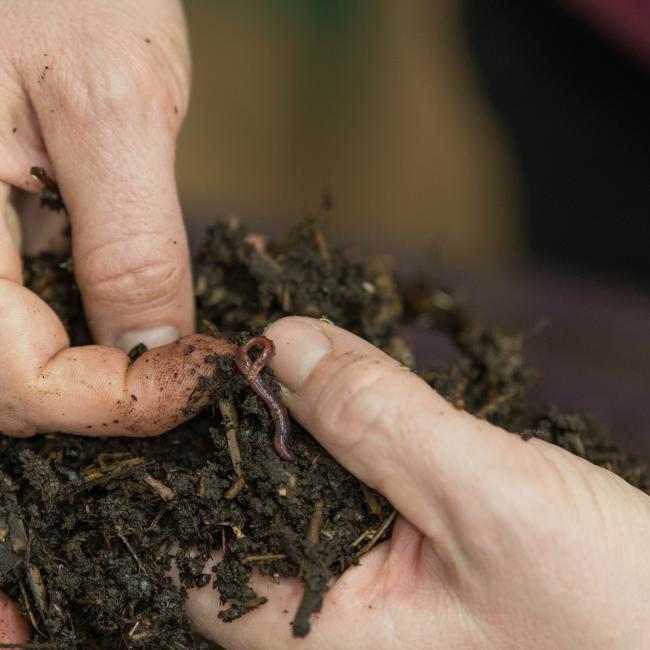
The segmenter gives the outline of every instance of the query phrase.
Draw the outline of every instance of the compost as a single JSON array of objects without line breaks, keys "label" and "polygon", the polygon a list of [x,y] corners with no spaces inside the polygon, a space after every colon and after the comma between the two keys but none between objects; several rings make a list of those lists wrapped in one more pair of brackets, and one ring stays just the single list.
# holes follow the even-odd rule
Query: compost
[{"label": "compost", "polygon": [[[341,468],[297,422],[291,422],[291,461],[280,457],[274,446],[274,418],[230,356],[213,360],[220,378],[213,404],[186,423],[159,438],[83,438],[59,434],[23,439],[0,438],[0,587],[19,603],[32,626],[32,647],[65,648],[208,648],[207,644],[193,635],[182,613],[187,589],[218,589],[227,608],[214,615],[230,622],[266,602],[247,584],[254,568],[277,579],[294,576],[304,584],[304,600],[293,616],[293,634],[308,635],[310,615],[320,609],[328,583],[390,534],[392,505]],[[327,319],[363,337],[409,367],[415,368],[412,352],[400,333],[403,323],[414,323],[422,330],[434,330],[454,347],[453,360],[439,367],[417,369],[429,384],[456,405],[526,438],[540,437],[613,471],[637,487],[650,493],[650,476],[643,464],[610,444],[594,424],[584,418],[529,403],[526,390],[532,374],[522,361],[522,339],[477,322],[451,292],[436,285],[435,278],[398,285],[390,267],[382,259],[362,257],[355,248],[331,248],[315,219],[299,224],[282,240],[260,247],[249,244],[245,227],[235,218],[214,224],[196,260],[196,299],[200,331],[242,346],[275,319],[291,313]],[[69,259],[46,255],[24,260],[24,282],[56,310],[75,345],[91,342]],[[222,557],[207,574],[203,571],[212,549],[220,549]],[[182,586],[178,588],[167,575],[173,563],[179,568]],[[260,373],[273,392],[279,389],[269,369]],[[131,354],[134,359],[146,349],[139,345]]]}]

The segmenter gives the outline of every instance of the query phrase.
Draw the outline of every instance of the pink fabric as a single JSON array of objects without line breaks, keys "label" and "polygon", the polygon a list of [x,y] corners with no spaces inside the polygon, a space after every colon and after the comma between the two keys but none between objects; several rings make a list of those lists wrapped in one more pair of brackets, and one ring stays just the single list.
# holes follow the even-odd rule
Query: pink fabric
[{"label": "pink fabric", "polygon": [[650,66],[650,0],[568,0],[566,1],[581,11],[599,28],[621,43],[624,47],[643,60],[646,65]]}]

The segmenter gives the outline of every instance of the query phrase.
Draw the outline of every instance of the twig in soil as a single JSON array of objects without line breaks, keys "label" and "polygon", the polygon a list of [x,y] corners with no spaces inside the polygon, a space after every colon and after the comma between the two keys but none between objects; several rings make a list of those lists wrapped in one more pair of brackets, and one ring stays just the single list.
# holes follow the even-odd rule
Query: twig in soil
[{"label": "twig in soil", "polygon": [[136,562],[141,572],[148,576],[148,574],[142,562],[131,545],[128,541],[126,537],[123,533],[122,527],[116,524],[115,529],[118,536],[122,541]]},{"label": "twig in soil", "polygon": [[252,254],[260,259],[269,267],[264,270],[268,273],[277,275],[283,272],[284,268],[263,249],[255,247]]},{"label": "twig in soil", "polygon": [[[247,536],[243,532],[240,527],[236,525],[229,522],[217,522],[217,525],[228,527],[233,531],[237,539],[243,539]],[[223,531],[225,529],[222,529],[222,533]]]},{"label": "twig in soil", "polygon": [[102,472],[107,473],[112,471],[125,465],[136,464],[134,461],[141,461],[138,459],[132,458],[130,452],[103,452],[97,455],[97,462]]},{"label": "twig in soil", "polygon": [[475,416],[479,418],[484,419],[490,415],[501,405],[514,397],[517,389],[514,388],[498,395],[492,397],[475,412]]},{"label": "twig in soil", "polygon": [[168,510],[167,507],[163,507],[163,508],[153,520],[146,530],[149,531],[154,531],[160,521],[164,515]]},{"label": "twig in soil", "polygon": [[240,475],[232,485],[227,491],[224,496],[226,500],[231,500],[237,497],[241,492],[246,484],[246,480],[244,475]]},{"label": "twig in soil", "polygon": [[357,553],[357,558],[369,552],[377,543],[383,535],[393,522],[396,516],[396,511],[393,511],[381,525],[366,545],[361,549]]},{"label": "twig in soil", "polygon": [[27,564],[27,581],[37,606],[42,617],[45,618],[48,610],[47,603],[47,597],[44,583],[39,568],[31,564]]},{"label": "twig in soil", "polygon": [[19,586],[21,593],[22,598],[27,614],[32,626],[40,636],[44,636],[37,624],[36,618],[33,612],[30,602],[26,587],[23,580],[19,580]]},{"label": "twig in soil", "polygon": [[146,484],[164,501],[168,502],[173,501],[176,497],[175,492],[170,488],[160,481],[159,481],[150,475],[148,473],[143,479]]},{"label": "twig in soil", "polygon": [[253,610],[269,601],[265,596],[257,596],[245,602],[244,605],[247,610]]},{"label": "twig in soil", "polygon": [[202,318],[202,324],[203,326],[209,334],[216,336],[218,333],[218,329],[216,325],[209,320],[204,318],[203,320]]},{"label": "twig in soil", "polygon": [[13,514],[10,514],[8,524],[9,522],[9,529],[8,531],[12,549],[16,553],[21,553],[27,550],[28,544],[28,539],[24,524],[24,522],[17,516]]},{"label": "twig in soil", "polygon": [[362,532],[354,541],[350,543],[349,547],[353,548],[357,546],[366,539],[370,538],[374,535],[375,531],[372,527]]},{"label": "twig in soil", "polygon": [[306,537],[306,542],[313,545],[319,541],[323,520],[323,512],[324,504],[322,500],[318,500],[315,505],[315,508],[310,520]]},{"label": "twig in soil", "polygon": [[226,438],[229,451],[235,472],[238,477],[242,476],[241,461],[241,455],[238,444],[238,436],[240,429],[239,415],[233,401],[229,399],[223,399],[219,401],[219,408],[223,418],[226,429]]},{"label": "twig in soil", "polygon": [[320,228],[314,223],[312,223],[312,230],[317,248],[320,255],[325,263],[326,268],[328,271],[331,267],[331,255],[324,236]]},{"label": "twig in soil", "polygon": [[366,501],[368,508],[373,515],[380,516],[382,508],[374,492],[364,484],[361,484],[362,489],[364,497]]},{"label": "twig in soil", "polygon": [[243,558],[242,562],[247,563],[267,562],[269,561],[282,560],[286,558],[286,554],[278,553],[274,554],[270,554],[258,555],[251,555]]},{"label": "twig in soil", "polygon": [[130,458],[110,464],[105,463],[104,454],[100,454],[98,460],[99,468],[90,466],[84,470],[84,482],[81,486],[71,490],[72,494],[76,494],[108,481],[122,474],[127,469],[142,464],[143,460],[140,458]]}]

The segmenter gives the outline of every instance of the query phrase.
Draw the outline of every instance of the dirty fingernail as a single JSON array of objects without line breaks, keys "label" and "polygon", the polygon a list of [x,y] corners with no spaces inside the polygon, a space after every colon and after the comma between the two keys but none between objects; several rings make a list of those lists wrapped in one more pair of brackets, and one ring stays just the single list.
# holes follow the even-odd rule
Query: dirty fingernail
[{"label": "dirty fingernail", "polygon": [[291,391],[296,392],[300,390],[311,373],[318,364],[332,349],[332,342],[324,333],[318,322],[311,319],[298,317],[287,317],[275,322],[267,328],[264,334],[274,342],[276,350],[276,355],[270,364],[279,381]]},{"label": "dirty fingernail", "polygon": [[137,345],[143,343],[149,349],[162,346],[177,340],[179,337],[179,332],[176,327],[169,325],[165,325],[154,328],[139,330],[134,330],[126,333],[117,339],[114,346],[128,353]]}]

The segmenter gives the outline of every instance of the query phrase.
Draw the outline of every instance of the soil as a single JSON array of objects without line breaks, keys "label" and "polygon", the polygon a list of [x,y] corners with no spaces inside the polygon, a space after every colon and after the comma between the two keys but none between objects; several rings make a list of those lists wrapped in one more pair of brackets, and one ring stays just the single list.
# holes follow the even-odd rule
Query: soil
[{"label": "soil", "polygon": [[[186,590],[218,588],[228,607],[218,615],[228,622],[265,603],[247,584],[253,567],[273,577],[297,576],[305,586],[304,600],[292,619],[294,635],[308,634],[310,614],[320,609],[328,583],[389,534],[394,511],[388,502],[345,471],[294,421],[292,436],[293,463],[279,459],[273,448],[273,424],[265,406],[244,381],[232,362],[225,357],[218,363],[227,380],[214,405],[176,429],[158,438],[81,438],[59,434],[20,440],[0,437],[0,587],[19,603],[33,628],[33,648],[208,648],[190,632],[182,611]],[[227,336],[240,343],[261,332],[268,322],[289,313],[326,318],[374,343],[409,367],[414,359],[398,328],[407,320],[437,331],[454,345],[455,355],[449,366],[423,371],[423,378],[455,404],[525,437],[542,437],[615,472],[650,494],[650,474],[636,459],[611,446],[592,422],[530,404],[525,393],[531,374],[521,358],[522,339],[476,323],[453,295],[428,281],[398,287],[391,270],[382,260],[361,258],[354,249],[330,249],[315,221],[300,224],[281,242],[270,242],[264,253],[245,241],[245,227],[233,219],[214,225],[196,261],[196,292],[200,329],[207,334]],[[25,260],[25,283],[57,310],[76,345],[90,341],[69,261],[51,256]],[[222,549],[223,557],[208,575],[202,571],[210,550]],[[183,587],[178,589],[166,575],[173,561],[179,566]],[[264,376],[277,388],[269,370]]]}]

